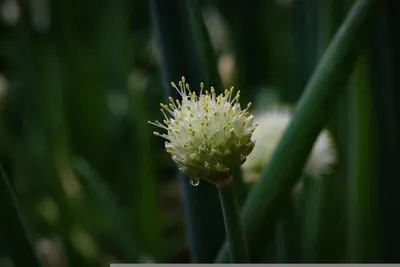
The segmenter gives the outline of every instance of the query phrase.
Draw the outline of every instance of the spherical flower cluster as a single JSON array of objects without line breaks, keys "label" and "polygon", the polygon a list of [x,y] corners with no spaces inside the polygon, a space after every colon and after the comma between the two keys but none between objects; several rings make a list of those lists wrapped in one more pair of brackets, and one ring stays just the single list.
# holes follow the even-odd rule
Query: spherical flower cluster
[{"label": "spherical flower cluster", "polygon": [[[241,166],[244,176],[245,181],[250,182],[258,181],[262,169],[269,161],[283,134],[291,119],[290,109],[286,108],[275,108],[277,109],[270,110],[259,115],[256,120],[259,125],[253,135],[254,138],[257,143],[252,154],[248,158],[246,162]],[[332,139],[327,130],[323,130],[318,137],[307,160],[307,162],[303,170],[304,173],[313,177],[318,177],[331,171],[333,165],[336,161],[336,151]]]},{"label": "spherical flower cluster", "polygon": [[166,130],[167,134],[153,133],[157,136],[161,136],[166,139],[165,146],[167,152],[171,154],[173,160],[177,163],[180,170],[191,177],[216,182],[230,176],[230,172],[233,167],[242,165],[254,147],[255,142],[251,140],[252,134],[256,128],[254,124],[254,117],[249,113],[250,103],[242,111],[239,103],[240,91],[233,97],[234,88],[226,90],[224,94],[217,95],[213,87],[203,95],[204,84],[200,83],[200,96],[190,89],[183,76],[177,88],[176,83],[171,83],[172,87],[176,89],[183,100],[175,100],[169,97],[170,104],[161,104],[161,111],[165,119],[163,124],[157,121],[149,123]]}]

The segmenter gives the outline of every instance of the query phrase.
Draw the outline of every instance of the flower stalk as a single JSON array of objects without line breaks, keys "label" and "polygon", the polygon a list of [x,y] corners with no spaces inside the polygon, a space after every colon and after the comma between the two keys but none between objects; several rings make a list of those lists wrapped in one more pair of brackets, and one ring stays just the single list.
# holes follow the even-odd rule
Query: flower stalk
[{"label": "flower stalk", "polygon": [[196,187],[201,179],[215,185],[218,189],[223,212],[225,226],[232,260],[236,262],[249,262],[249,255],[244,233],[242,228],[239,207],[232,181],[232,170],[240,166],[244,163],[256,144],[251,138],[253,133],[258,125],[254,123],[254,116],[249,112],[250,102],[245,109],[241,109],[239,101],[240,97],[240,91],[233,95],[234,87],[218,95],[213,86],[203,94],[204,84],[200,82],[200,94],[198,95],[190,87],[183,75],[178,85],[171,81],[171,86],[180,94],[181,100],[169,97],[169,104],[160,103],[162,113],[164,117],[163,123],[157,121],[149,123],[166,131],[166,133],[153,132],[153,134],[166,139],[165,146],[167,153],[171,154],[172,160],[176,162],[179,169],[190,177],[190,183]]},{"label": "flower stalk", "polygon": [[223,213],[227,239],[231,257],[231,262],[238,263],[249,263],[250,261],[248,247],[241,221],[239,207],[234,187],[232,181],[232,177],[230,174],[226,179],[222,179],[220,183],[216,184],[218,189]]}]

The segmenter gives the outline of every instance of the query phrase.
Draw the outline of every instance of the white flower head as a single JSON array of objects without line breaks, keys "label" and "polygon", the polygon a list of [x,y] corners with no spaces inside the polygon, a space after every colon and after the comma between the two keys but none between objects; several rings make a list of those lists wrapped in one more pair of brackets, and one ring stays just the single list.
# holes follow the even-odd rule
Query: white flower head
[{"label": "white flower head", "polygon": [[[268,163],[286,128],[289,125],[291,118],[290,108],[279,107],[265,112],[257,116],[256,122],[259,124],[253,135],[256,142],[254,150],[249,156],[247,160],[241,167],[243,172],[245,181],[249,182],[253,182],[258,180],[263,167]],[[328,173],[332,170],[332,166],[336,163],[336,152],[332,138],[327,130],[323,130],[319,135],[311,151],[306,164],[303,170],[304,173],[313,177],[319,177],[324,174]]]},{"label": "white flower head", "polygon": [[183,76],[177,87],[172,81],[171,86],[176,89],[183,100],[175,100],[169,97],[170,104],[161,104],[161,112],[164,116],[164,124],[157,121],[149,123],[166,130],[167,134],[153,133],[157,136],[161,136],[166,139],[165,146],[167,152],[171,154],[173,160],[177,163],[180,170],[192,178],[203,179],[216,182],[229,176],[232,168],[243,164],[254,147],[254,141],[251,140],[252,134],[256,128],[253,115],[248,111],[251,103],[242,111],[239,103],[240,91],[233,97],[234,88],[226,90],[224,94],[217,95],[213,87],[203,95],[204,83],[200,84],[200,95],[198,96],[191,89]]}]

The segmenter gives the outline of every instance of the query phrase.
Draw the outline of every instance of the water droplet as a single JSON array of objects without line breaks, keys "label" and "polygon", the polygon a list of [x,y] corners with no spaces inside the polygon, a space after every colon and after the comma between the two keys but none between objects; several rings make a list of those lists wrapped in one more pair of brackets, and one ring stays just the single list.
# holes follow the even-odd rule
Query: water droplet
[{"label": "water droplet", "polygon": [[200,183],[200,179],[198,178],[190,178],[190,184],[193,186],[198,186]]}]

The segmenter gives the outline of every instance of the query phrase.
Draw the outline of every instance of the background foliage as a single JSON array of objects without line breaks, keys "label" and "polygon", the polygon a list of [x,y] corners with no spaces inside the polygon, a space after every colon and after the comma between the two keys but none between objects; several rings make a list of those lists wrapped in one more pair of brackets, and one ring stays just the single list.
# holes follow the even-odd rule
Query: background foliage
[{"label": "background foliage", "polygon": [[[192,87],[203,79],[207,86],[215,85],[217,92],[232,85],[241,90],[243,102],[251,100],[259,110],[278,102],[295,104],[328,44],[354,1],[348,0],[268,0],[264,1],[222,0],[195,1],[173,0],[168,6],[159,0],[112,0],[90,1],[66,0],[0,0],[0,161],[15,193],[25,225],[43,266],[108,266],[108,262],[212,262],[220,249],[225,235],[216,190],[203,183],[196,187],[190,187],[187,177],[178,177],[175,166],[163,147],[163,140],[152,136],[152,128],[146,121],[159,119],[158,103],[164,101],[166,94],[163,85],[186,74],[170,70],[175,66],[186,67]],[[306,185],[300,198],[294,198],[296,208],[284,210],[273,232],[265,234],[264,242],[251,251],[254,261],[262,262],[398,262],[400,257],[397,247],[400,238],[399,171],[397,164],[400,149],[398,124],[399,54],[400,34],[396,27],[399,19],[400,5],[396,0],[382,0],[369,27],[371,32],[357,48],[357,60],[333,115],[325,118],[335,137],[339,152],[338,170],[333,177],[312,181]],[[7,223],[10,216],[5,209],[0,209],[0,267],[17,265],[15,252],[8,236],[14,226]],[[241,204],[252,186],[243,184],[238,170],[236,182]]]}]

